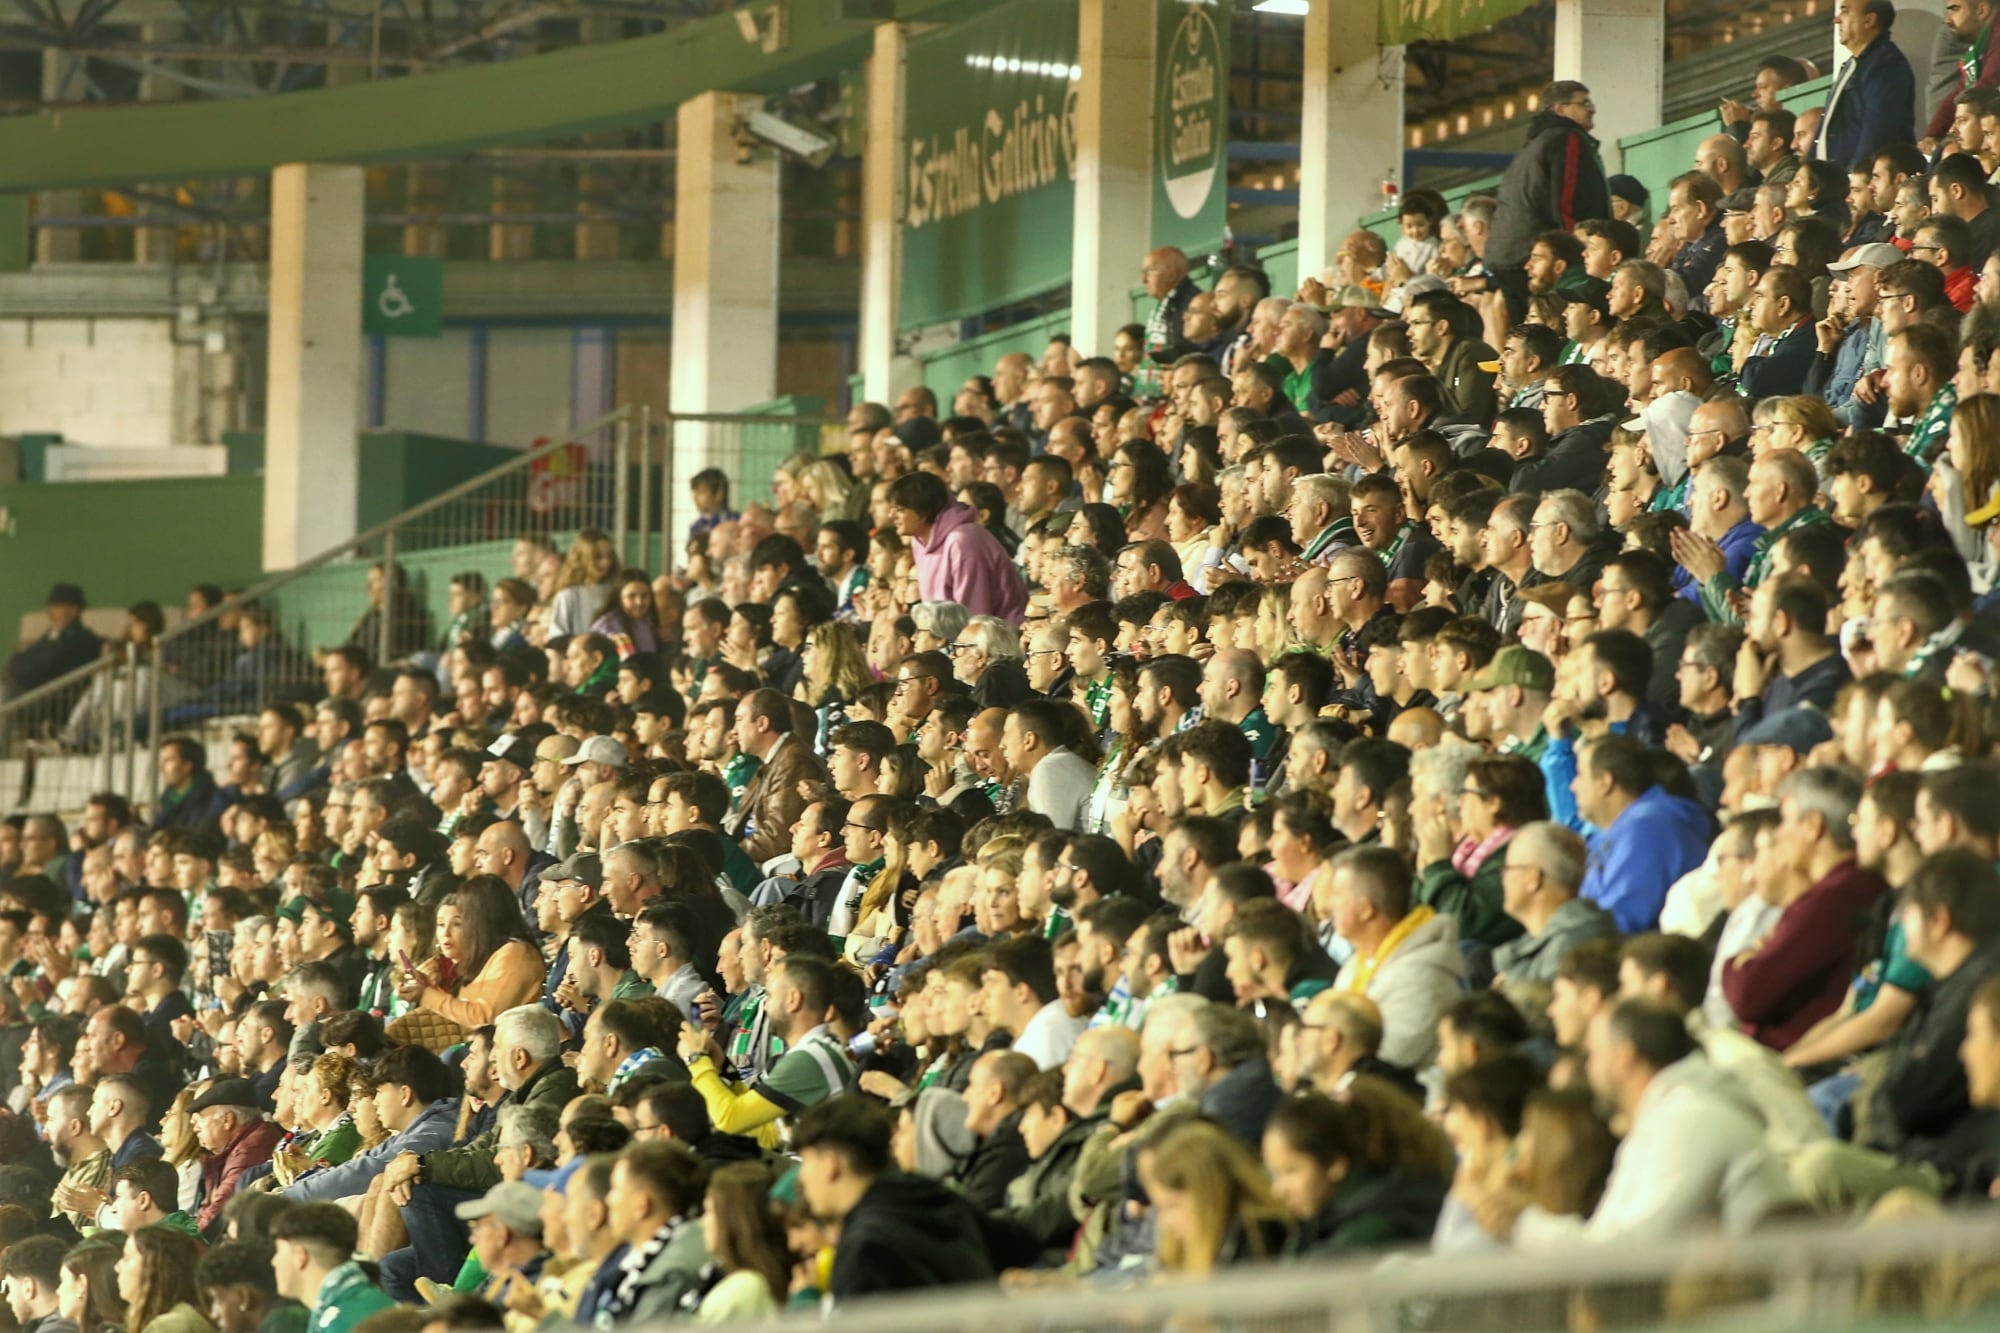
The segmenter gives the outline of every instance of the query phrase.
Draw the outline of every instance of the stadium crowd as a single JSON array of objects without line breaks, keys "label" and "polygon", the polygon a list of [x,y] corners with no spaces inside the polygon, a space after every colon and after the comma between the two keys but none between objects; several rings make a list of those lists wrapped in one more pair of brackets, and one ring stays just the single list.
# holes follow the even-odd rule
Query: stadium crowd
[{"label": "stadium crowd", "polygon": [[[2000,725],[1995,535],[2000,535],[2000,111],[1988,0],[1952,5],[1962,84],[1919,139],[1887,0],[1841,0],[1837,30],[1850,55],[1824,116],[1777,102],[1808,71],[1775,57],[1661,202],[1600,166],[1588,88],[1552,84],[1496,196],[1404,195],[1397,241],[1360,230],[1290,297],[1245,265],[1198,286],[1177,250],[1145,256],[1152,315],[1102,348],[1009,354],[941,401],[925,387],[852,410],[846,450],[788,460],[768,501],[733,507],[730,478],[696,475],[697,520],[673,571],[624,570],[603,533],[516,545],[514,578],[454,580],[449,626],[433,632],[384,568],[352,643],[318,655],[318,689],[243,694],[231,672],[183,684],[195,718],[235,718],[216,762],[189,736],[164,742],[154,809],[99,795],[72,826],[49,814],[0,823],[1,1271],[13,1317],[38,1333],[332,1333],[720,1321],[950,1284],[1112,1282],[1404,1248],[1456,1254],[1983,1206],[2000,1176]],[[254,654],[273,629],[254,609],[220,632]],[[398,661],[375,663],[381,615],[397,617]]]}]

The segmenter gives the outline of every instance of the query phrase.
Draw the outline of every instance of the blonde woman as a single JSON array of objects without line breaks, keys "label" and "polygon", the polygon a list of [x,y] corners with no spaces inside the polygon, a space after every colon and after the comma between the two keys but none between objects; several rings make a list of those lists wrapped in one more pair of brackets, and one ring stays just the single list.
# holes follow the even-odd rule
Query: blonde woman
[{"label": "blonde woman", "polygon": [[574,539],[555,579],[553,596],[549,600],[548,633],[552,636],[572,636],[586,632],[592,622],[604,611],[612,596],[619,563],[609,535],[598,529],[583,529]]},{"label": "blonde woman", "polygon": [[1792,449],[1805,454],[1814,464],[1823,489],[1826,484],[1825,459],[1842,428],[1830,407],[1819,396],[1802,394],[1763,400],[1754,419],[1761,424],[1768,420],[1761,447],[1752,446],[1757,456],[1774,449]]},{"label": "blonde woman", "polygon": [[165,1162],[175,1168],[179,1180],[177,1205],[180,1210],[191,1214],[196,1210],[201,1179],[204,1151],[194,1130],[190,1106],[206,1085],[186,1087],[179,1093],[162,1118],[160,1138]]},{"label": "blonde woman", "polygon": [[1138,1170],[1152,1200],[1158,1230],[1156,1257],[1165,1273],[1201,1277],[1234,1264],[1276,1259],[1285,1252],[1292,1230],[1285,1210],[1275,1199],[1260,1160],[1225,1130],[1208,1121],[1187,1119],[1173,1126],[1140,1151]]},{"label": "blonde woman", "polygon": [[797,486],[800,497],[824,517],[838,517],[846,515],[853,484],[844,472],[832,462],[822,459],[806,464],[799,472]]}]

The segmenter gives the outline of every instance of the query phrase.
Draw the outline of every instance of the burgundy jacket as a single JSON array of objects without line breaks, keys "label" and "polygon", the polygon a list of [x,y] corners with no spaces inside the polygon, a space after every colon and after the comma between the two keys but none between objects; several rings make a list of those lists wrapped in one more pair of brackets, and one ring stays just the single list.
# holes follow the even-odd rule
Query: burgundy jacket
[{"label": "burgundy jacket", "polygon": [[1883,880],[1851,860],[1838,866],[1784,910],[1770,937],[1752,951],[1726,961],[1722,976],[1723,991],[1746,1033],[1772,1049],[1782,1051],[1841,1005],[1855,970],[1856,952],[1876,901],[1889,890]]},{"label": "burgundy jacket", "polygon": [[283,1131],[276,1123],[266,1120],[260,1120],[242,1128],[222,1153],[204,1155],[197,1207],[197,1224],[204,1234],[210,1234],[220,1225],[223,1207],[233,1195],[244,1172],[253,1166],[270,1159]]}]

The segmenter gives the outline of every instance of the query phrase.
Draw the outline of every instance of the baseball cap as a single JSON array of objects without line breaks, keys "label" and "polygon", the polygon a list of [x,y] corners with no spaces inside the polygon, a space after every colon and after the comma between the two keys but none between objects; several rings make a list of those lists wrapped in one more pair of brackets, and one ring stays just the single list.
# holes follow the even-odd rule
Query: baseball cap
[{"label": "baseball cap", "polygon": [[1834,739],[1830,720],[1816,709],[1801,706],[1784,709],[1767,716],[1743,732],[1738,739],[1738,745],[1771,745],[1788,747],[1803,756],[1820,744]]},{"label": "baseball cap", "polygon": [[1545,692],[1552,690],[1555,682],[1555,668],[1546,656],[1519,645],[1501,648],[1486,668],[1465,683],[1464,690],[1468,693],[1506,686],[1515,686]]},{"label": "baseball cap", "polygon": [[1861,267],[1885,268],[1906,258],[1903,252],[1893,245],[1877,242],[1856,247],[1848,258],[1829,264],[1829,272],[1846,272]]},{"label": "baseball cap", "polygon": [[551,883],[574,880],[594,888],[601,887],[602,877],[601,859],[596,852],[579,852],[567,859],[546,868],[539,875],[540,882]]},{"label": "baseball cap", "polygon": [[535,748],[518,733],[508,732],[499,736],[484,752],[489,757],[515,764],[518,768],[527,769],[533,764]]},{"label": "baseball cap", "polygon": [[1757,190],[1752,187],[1744,187],[1728,193],[1720,202],[1720,211],[1725,214],[1746,214],[1752,211],[1755,205]]},{"label": "baseball cap", "polygon": [[223,1078],[215,1081],[190,1104],[189,1111],[196,1112],[222,1107],[255,1109],[264,1105],[264,1100],[250,1080],[241,1078]]},{"label": "baseball cap", "polygon": [[489,1216],[496,1218],[514,1232],[539,1237],[543,1231],[540,1213],[541,1191],[523,1180],[500,1183],[488,1190],[483,1197],[457,1204],[453,1212],[460,1219],[468,1222]]},{"label": "baseball cap", "polygon": [[1364,287],[1357,285],[1347,285],[1337,289],[1329,299],[1329,309],[1356,308],[1364,309],[1373,317],[1384,320],[1395,318],[1394,314],[1381,306],[1373,294]]},{"label": "baseball cap", "polygon": [[622,769],[628,765],[629,759],[623,746],[614,738],[607,736],[594,736],[584,741],[576,753],[562,762],[564,766],[575,767],[587,762],[595,762]]}]

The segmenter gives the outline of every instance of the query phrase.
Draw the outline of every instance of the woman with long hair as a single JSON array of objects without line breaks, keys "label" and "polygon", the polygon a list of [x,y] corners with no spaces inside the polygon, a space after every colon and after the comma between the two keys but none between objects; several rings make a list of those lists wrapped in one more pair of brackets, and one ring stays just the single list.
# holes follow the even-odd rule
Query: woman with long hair
[{"label": "woman with long hair", "polygon": [[204,1150],[195,1131],[190,1107],[201,1089],[195,1085],[181,1090],[162,1117],[160,1139],[165,1161],[176,1169],[178,1180],[178,1207],[184,1211],[194,1209],[197,1200],[204,1156]]},{"label": "woman with long hair", "polygon": [[739,1162],[718,1169],[710,1179],[700,1225],[717,1278],[700,1298],[693,1322],[704,1325],[764,1319],[777,1315],[788,1296],[791,1264],[784,1229],[770,1201],[770,1171],[759,1162]]},{"label": "woman with long hair", "polygon": [[1355,1080],[1344,1102],[1313,1094],[1294,1096],[1280,1103],[1267,1124],[1261,1145],[1273,1192],[1298,1222],[1295,1252],[1318,1255],[1373,1249],[1424,1241],[1432,1235],[1451,1177],[1453,1159],[1449,1142],[1408,1094],[1366,1077]]},{"label": "woman with long hair", "polygon": [[127,1236],[115,1269],[118,1293],[126,1306],[125,1333],[214,1333],[197,1286],[196,1273],[201,1251],[198,1241],[186,1233],[162,1224],[145,1226]]},{"label": "woman with long hair", "polygon": [[802,701],[822,709],[840,700],[851,698],[876,680],[869,668],[863,648],[851,627],[841,622],[823,621],[808,630],[802,651],[804,671],[798,696]]},{"label": "woman with long hair", "polygon": [[583,529],[574,538],[558,572],[549,608],[548,633],[550,637],[573,636],[587,631],[591,623],[602,613],[614,590],[619,564],[610,536],[599,529]]},{"label": "woman with long hair", "polygon": [[1167,456],[1158,446],[1146,441],[1132,441],[1120,446],[1114,457],[1109,476],[1110,498],[1120,509],[1126,534],[1131,541],[1164,538],[1167,504],[1175,486],[1175,479]]},{"label": "woman with long hair", "polygon": [[615,638],[622,636],[636,652],[652,654],[659,651],[661,639],[651,577],[642,569],[632,568],[624,571],[617,577],[615,593],[601,615],[592,622],[590,631]]},{"label": "woman with long hair", "polygon": [[[497,876],[479,875],[468,879],[444,900],[451,913],[440,933],[440,955],[400,975],[396,992],[414,1008],[430,1012],[469,1030],[492,1022],[501,1012],[536,998],[546,977],[546,966],[535,946],[514,892]],[[455,990],[446,988],[440,960],[448,960],[460,982]]]},{"label": "woman with long hair", "polygon": [[[1944,526],[1959,556],[1967,562],[1976,592],[1990,588],[2000,571],[1989,533],[1996,500],[2000,500],[2000,395],[1977,394],[1959,400],[1953,411],[1945,453],[1936,461],[1929,484]],[[1970,519],[1977,514],[1981,520],[1976,526]]]},{"label": "woman with long hair", "polygon": [[89,1241],[71,1250],[62,1260],[58,1291],[58,1315],[83,1333],[109,1333],[126,1328],[127,1305],[119,1293],[117,1270],[123,1252],[122,1246],[100,1241]]},{"label": "woman with long hair", "polygon": [[1157,1257],[1163,1270],[1172,1274],[1204,1276],[1237,1263],[1275,1259],[1287,1250],[1291,1229],[1283,1207],[1274,1198],[1262,1167],[1254,1155],[1219,1125],[1204,1120],[1182,1120],[1139,1151],[1140,1176],[1152,1201],[1157,1227]]},{"label": "woman with long hair", "polygon": [[836,464],[823,458],[804,466],[799,472],[796,485],[799,496],[825,518],[840,517],[846,513],[853,484],[847,474]]}]

